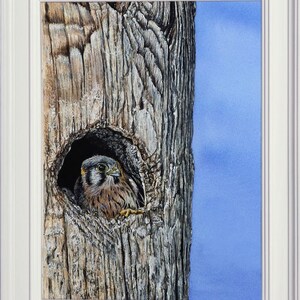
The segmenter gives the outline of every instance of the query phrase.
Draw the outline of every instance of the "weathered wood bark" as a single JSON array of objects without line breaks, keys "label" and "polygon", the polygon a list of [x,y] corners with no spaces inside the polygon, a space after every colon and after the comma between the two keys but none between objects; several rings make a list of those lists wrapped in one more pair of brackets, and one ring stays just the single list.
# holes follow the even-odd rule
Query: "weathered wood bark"
[{"label": "weathered wood bark", "polygon": [[[188,299],[189,262],[191,237],[191,204],[193,165],[191,149],[193,96],[194,88],[194,22],[195,6],[193,2],[98,2],[88,3],[41,3],[42,10],[44,134],[44,160],[45,172],[43,272],[43,297],[54,299],[68,298],[77,299]],[[84,210],[72,203],[72,185],[79,174],[82,160],[96,152],[107,153],[121,161],[125,169],[136,177],[145,196],[144,214],[110,221]]]}]

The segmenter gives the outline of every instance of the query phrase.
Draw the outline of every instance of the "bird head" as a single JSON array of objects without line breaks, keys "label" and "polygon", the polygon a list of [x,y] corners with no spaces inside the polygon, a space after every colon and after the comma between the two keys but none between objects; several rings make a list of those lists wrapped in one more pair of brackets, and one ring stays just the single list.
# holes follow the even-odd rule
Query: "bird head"
[{"label": "bird head", "polygon": [[83,161],[81,168],[81,174],[82,180],[85,185],[91,186],[95,186],[99,187],[104,184],[114,184],[118,183],[121,176],[121,169],[119,163],[115,160],[111,158],[106,156],[97,155],[87,159]]}]

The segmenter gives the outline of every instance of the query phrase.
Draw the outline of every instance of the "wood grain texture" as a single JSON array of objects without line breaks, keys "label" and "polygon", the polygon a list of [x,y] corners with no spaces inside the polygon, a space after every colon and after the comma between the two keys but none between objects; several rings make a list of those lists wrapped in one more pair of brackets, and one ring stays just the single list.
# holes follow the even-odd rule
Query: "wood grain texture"
[{"label": "wood grain texture", "polygon": [[[44,120],[44,174],[45,180],[44,211],[43,280],[43,297],[47,299],[187,299],[190,266],[191,222],[191,205],[193,174],[193,162],[191,149],[195,54],[194,29],[195,4],[191,2],[95,2],[91,3],[41,3],[42,17],[42,61]],[[57,179],[67,154],[71,151],[73,142],[93,133],[103,135],[104,130],[112,131],[117,138],[112,140],[120,147],[114,152],[124,158],[124,164],[139,177],[145,196],[144,214],[108,221],[80,208],[70,201],[71,197],[58,186]]]}]

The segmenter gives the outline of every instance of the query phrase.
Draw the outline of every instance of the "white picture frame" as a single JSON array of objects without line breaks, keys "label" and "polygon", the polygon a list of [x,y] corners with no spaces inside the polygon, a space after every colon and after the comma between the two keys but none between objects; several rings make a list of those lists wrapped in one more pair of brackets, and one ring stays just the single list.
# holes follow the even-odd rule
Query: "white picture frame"
[{"label": "white picture frame", "polygon": [[[41,249],[42,223],[42,139],[41,126],[42,122],[40,46],[40,0],[1,0],[1,7],[1,119],[1,300],[18,299],[40,299],[42,282]],[[299,8],[297,0],[262,0],[263,59],[262,68],[263,73],[262,110],[262,256],[263,283],[262,300],[291,300],[299,299],[299,208],[298,204],[299,164],[298,158],[299,124],[298,86],[299,28],[298,22]]]}]

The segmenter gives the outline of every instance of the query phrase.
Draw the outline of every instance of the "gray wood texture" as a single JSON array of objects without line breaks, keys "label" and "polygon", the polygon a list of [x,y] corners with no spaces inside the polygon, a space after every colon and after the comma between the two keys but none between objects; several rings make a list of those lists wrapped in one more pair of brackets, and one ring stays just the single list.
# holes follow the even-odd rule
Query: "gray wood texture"
[{"label": "gray wood texture", "polygon": [[[191,233],[191,204],[193,181],[193,161],[191,149],[195,54],[194,27],[195,4],[191,2],[93,2],[87,3],[42,3],[42,60],[44,123],[44,173],[45,187],[44,191],[43,280],[43,297],[47,299],[187,299],[189,285]],[[58,186],[58,175],[74,142],[89,134],[100,135],[104,142],[106,133],[113,137],[106,143],[120,159],[124,159],[124,165],[138,177],[145,196],[144,214],[135,215],[110,221],[80,208],[71,201],[72,194]]]}]

